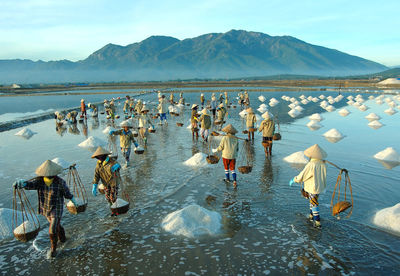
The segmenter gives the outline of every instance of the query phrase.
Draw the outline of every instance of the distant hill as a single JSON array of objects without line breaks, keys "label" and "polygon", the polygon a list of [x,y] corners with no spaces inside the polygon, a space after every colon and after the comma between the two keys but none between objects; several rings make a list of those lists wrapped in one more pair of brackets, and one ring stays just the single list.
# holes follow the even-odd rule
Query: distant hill
[{"label": "distant hill", "polygon": [[67,60],[46,62],[40,61],[35,62],[28,60],[0,60],[0,82],[5,83],[88,81],[115,81],[160,80],[203,78],[231,78],[285,74],[333,76],[357,75],[378,72],[388,69],[384,65],[332,49],[310,44],[290,36],[270,36],[263,33],[234,30],[224,33],[211,33],[188,39],[180,40],[172,37],[162,36],[152,36],[140,42],[124,46],[109,44],[96,51],[84,60],[73,62]]}]

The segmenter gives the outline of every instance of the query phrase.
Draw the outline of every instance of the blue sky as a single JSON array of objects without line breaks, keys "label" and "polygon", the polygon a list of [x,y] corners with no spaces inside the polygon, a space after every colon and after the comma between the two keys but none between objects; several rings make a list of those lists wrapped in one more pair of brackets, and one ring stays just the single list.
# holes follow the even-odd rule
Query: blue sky
[{"label": "blue sky", "polygon": [[233,29],[262,32],[273,36],[290,35],[309,43],[335,49],[385,64],[389,66],[400,65],[400,0],[375,1],[367,0],[253,0],[239,1],[217,0],[174,0],[6,0],[0,0],[0,59],[24,58],[35,60],[53,60],[68,59],[74,61],[84,59],[93,52],[109,43],[125,45],[140,41],[152,35],[172,36],[181,39],[190,38],[213,32],[226,32]]}]

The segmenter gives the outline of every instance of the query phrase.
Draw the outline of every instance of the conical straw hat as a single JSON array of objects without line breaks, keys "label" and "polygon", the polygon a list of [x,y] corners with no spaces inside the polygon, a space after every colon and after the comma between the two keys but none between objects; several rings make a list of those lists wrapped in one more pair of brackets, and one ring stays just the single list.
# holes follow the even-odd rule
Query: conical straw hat
[{"label": "conical straw hat", "polygon": [[96,150],[91,157],[92,158],[94,158],[98,156],[104,155],[108,155],[111,153],[102,147],[100,145]]},{"label": "conical straw hat", "polygon": [[318,144],[314,144],[314,145],[308,148],[304,151],[304,155],[310,158],[321,159],[321,160],[327,157],[327,153],[321,148],[320,148]]},{"label": "conical straw hat", "polygon": [[198,108],[198,104],[193,104],[191,108],[192,109],[196,108],[197,106]]},{"label": "conical straw hat", "polygon": [[234,134],[238,132],[232,125],[233,124],[229,124],[223,128],[222,131],[228,133]]},{"label": "conical straw hat", "polygon": [[269,112],[268,111],[266,112],[262,115],[263,118],[267,120],[271,118],[271,116]]},{"label": "conical straw hat", "polygon": [[35,173],[39,176],[47,177],[51,176],[55,176],[59,174],[63,171],[63,168],[59,165],[55,163],[50,160],[47,160],[39,166],[36,170]]},{"label": "conical straw hat", "polygon": [[122,127],[132,127],[130,123],[128,123],[130,122],[126,120],[120,123],[121,128]]},{"label": "conical straw hat", "polygon": [[206,108],[205,107],[202,111],[202,114],[208,115],[208,112]]}]

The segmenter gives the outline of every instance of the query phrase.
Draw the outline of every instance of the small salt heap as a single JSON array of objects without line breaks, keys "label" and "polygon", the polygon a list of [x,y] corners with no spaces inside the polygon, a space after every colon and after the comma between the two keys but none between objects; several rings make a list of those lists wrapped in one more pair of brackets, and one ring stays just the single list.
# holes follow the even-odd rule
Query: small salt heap
[{"label": "small salt heap", "polygon": [[84,203],[83,199],[75,197],[74,198],[74,199],[76,203],[76,205],[70,200],[68,201],[67,206],[70,207],[77,207],[85,205],[85,201]]},{"label": "small salt heap", "polygon": [[369,124],[368,122],[368,126],[374,129],[378,129],[382,127],[384,125],[377,120],[375,120],[371,121]]},{"label": "small salt heap", "polygon": [[333,112],[335,109],[336,108],[331,105],[328,105],[325,109],[329,112]]},{"label": "small salt heap", "polygon": [[295,109],[291,109],[288,113],[292,118],[294,118],[300,115],[300,112]]},{"label": "small salt heap", "polygon": [[389,115],[392,115],[398,112],[392,108],[388,108],[390,109],[386,109],[384,112]]},{"label": "small salt heap", "polygon": [[343,138],[343,136],[337,129],[333,128],[323,134],[324,137],[337,138]]},{"label": "small salt heap", "polygon": [[375,158],[379,160],[391,162],[400,162],[400,155],[396,152],[394,148],[390,147],[389,147],[382,151],[381,151],[374,155],[374,159]]},{"label": "small salt heap", "polygon": [[316,103],[320,100],[316,97],[313,97],[312,100],[315,104]]},{"label": "small salt heap", "polygon": [[259,101],[263,102],[267,99],[265,97],[261,95],[261,96],[258,97]]},{"label": "small salt heap", "polygon": [[37,134],[28,128],[24,128],[18,132],[13,135],[18,136],[25,138],[25,139],[29,139],[35,134]]},{"label": "small salt heap", "polygon": [[244,110],[239,113],[239,115],[243,118],[245,118],[247,114],[247,112],[245,108]]},{"label": "small salt heap", "polygon": [[266,105],[265,104],[261,104],[257,110],[258,111],[261,113],[265,113],[268,109]]},{"label": "small salt heap", "polygon": [[325,95],[320,95],[319,98],[320,99],[322,100],[325,99]]},{"label": "small salt heap", "polygon": [[309,103],[310,102],[306,99],[304,99],[300,102],[304,105],[305,105]]},{"label": "small salt heap", "polygon": [[52,159],[51,161],[59,165],[64,169],[68,169],[72,164],[73,163],[68,162],[65,160],[61,158],[57,158],[59,157]]},{"label": "small salt heap", "polygon": [[113,209],[118,208],[125,207],[123,206],[129,205],[129,202],[126,201],[120,198],[119,198],[109,207]]},{"label": "small salt heap", "polygon": [[185,165],[195,167],[203,167],[208,166],[208,163],[206,159],[207,155],[201,152],[198,152],[190,158],[184,162],[182,163]]},{"label": "small salt heap", "polygon": [[13,232],[15,235],[19,235],[29,233],[34,231],[37,230],[38,226],[36,226],[33,222],[29,221],[26,221],[20,225],[13,230]]},{"label": "small salt heap", "polygon": [[309,117],[310,120],[317,121],[322,121],[323,119],[323,118],[319,113],[315,113],[310,116]]},{"label": "small salt heap", "polygon": [[300,112],[301,112],[305,109],[304,108],[300,106],[296,106],[294,109]]},{"label": "small salt heap", "polygon": [[273,98],[271,98],[269,102],[269,105],[272,107],[276,106],[279,102],[277,99]]},{"label": "small salt heap", "polygon": [[309,161],[306,156],[305,156],[303,151],[299,151],[283,158],[283,160],[289,163],[298,164],[305,164]]},{"label": "small salt heap", "polygon": [[91,136],[84,141],[78,145],[79,147],[91,149],[89,148],[96,148],[100,146],[104,146],[108,144],[104,141],[96,137]]},{"label": "small salt heap", "polygon": [[194,204],[186,207],[180,210],[171,213],[166,216],[162,221],[161,226],[165,231],[169,232],[174,235],[182,235],[189,238],[194,238],[198,236],[205,235],[215,235],[219,233],[221,229],[222,225],[222,218],[220,214],[216,212],[208,210],[198,205]]},{"label": "small salt heap", "polygon": [[365,111],[369,108],[368,107],[364,105],[361,105],[357,108],[361,111]]},{"label": "small salt heap", "polygon": [[391,207],[385,208],[377,212],[373,220],[373,223],[378,226],[395,232],[400,233],[400,203],[397,204]]},{"label": "small salt heap", "polygon": [[308,127],[312,130],[317,130],[322,127],[321,123],[320,125],[318,121],[311,120],[308,124],[307,122],[307,127]]},{"label": "small salt heap", "polygon": [[372,121],[378,120],[382,118],[381,117],[374,113],[371,113],[366,116],[365,117],[367,120]]},{"label": "small salt heap", "polygon": [[115,131],[117,129],[110,127],[112,126],[108,126],[102,131],[103,133],[108,135],[111,130]]},{"label": "small salt heap", "polygon": [[349,112],[346,108],[343,108],[338,111],[338,112],[341,116],[345,117],[349,115],[350,114],[350,110]]}]

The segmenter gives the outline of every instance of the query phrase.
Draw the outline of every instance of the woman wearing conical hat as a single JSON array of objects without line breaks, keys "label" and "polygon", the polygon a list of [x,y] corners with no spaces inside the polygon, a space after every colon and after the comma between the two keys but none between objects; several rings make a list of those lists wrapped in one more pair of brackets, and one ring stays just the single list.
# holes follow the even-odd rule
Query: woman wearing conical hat
[{"label": "woman wearing conical hat", "polygon": [[139,119],[139,133],[146,147],[147,143],[147,131],[150,125],[154,130],[154,126],[152,123],[150,118],[148,114],[149,110],[146,105],[143,105]]},{"label": "woman wearing conical hat", "polygon": [[217,118],[215,122],[216,124],[218,121],[219,125],[219,129],[221,129],[224,123],[225,117],[227,110],[226,112],[226,108],[225,108],[223,103],[222,103],[218,105],[217,112]]},{"label": "woman wearing conical hat", "polygon": [[97,191],[99,181],[101,180],[105,188],[104,190],[106,199],[111,206],[117,199],[119,186],[121,182],[120,174],[119,172],[121,168],[120,164],[113,158],[110,157],[110,152],[105,149],[99,146],[93,154],[91,158],[95,158],[98,160],[96,166],[94,174],[92,192],[93,196],[97,196],[98,189]]},{"label": "woman wearing conical hat", "polygon": [[230,123],[221,130],[227,133],[227,135],[223,137],[217,149],[212,150],[214,153],[222,150],[222,156],[225,172],[225,181],[230,182],[230,176],[229,171],[231,172],[233,180],[233,187],[236,188],[237,186],[236,172],[235,169],[237,153],[239,148],[238,145],[238,140],[236,136],[237,131]]},{"label": "woman wearing conical hat", "polygon": [[200,116],[199,121],[201,125],[200,134],[203,139],[204,142],[207,142],[208,140],[209,131],[211,127],[211,118],[206,108],[205,107],[202,111],[202,115]]},{"label": "woman wearing conical hat", "polygon": [[271,114],[267,111],[261,116],[265,119],[261,122],[258,132],[262,132],[263,138],[262,143],[265,144],[264,148],[266,156],[269,157],[272,155],[272,151],[273,137],[275,129],[275,123],[272,118]]},{"label": "woman wearing conical hat", "polygon": [[50,250],[48,252],[48,257],[55,257],[58,241],[64,243],[66,239],[64,228],[61,225],[61,220],[63,212],[64,198],[69,199],[77,206],[74,198],[64,180],[58,176],[63,170],[63,168],[57,164],[49,160],[47,160],[38,167],[35,172],[37,176],[30,180],[18,180],[12,185],[16,188],[23,188],[27,190],[37,190],[38,198],[38,213],[46,217],[49,223],[49,231],[51,246]]},{"label": "woman wearing conical hat", "polygon": [[129,166],[130,155],[131,151],[131,147],[132,143],[134,144],[135,148],[139,146],[135,139],[132,132],[130,131],[131,125],[128,121],[124,121],[119,125],[123,128],[119,130],[110,130],[109,134],[110,136],[114,136],[119,135],[120,137],[120,148],[123,155],[126,161],[126,165]]},{"label": "woman wearing conical hat", "polygon": [[314,222],[314,227],[320,228],[321,226],[320,218],[319,213],[319,204],[318,200],[319,194],[325,190],[326,186],[326,165],[323,159],[327,157],[327,153],[316,144],[304,150],[304,155],[310,158],[310,160],[302,171],[288,183],[292,186],[295,183],[299,183],[304,182],[304,190],[306,193],[309,200],[310,206],[310,210],[309,219]]},{"label": "woman wearing conical hat", "polygon": [[254,128],[256,123],[257,119],[252,108],[251,107],[246,110],[247,111],[246,118],[246,126],[248,130],[248,137],[249,141],[253,141],[254,143],[254,133],[256,129]]},{"label": "woman wearing conical hat", "polygon": [[185,105],[185,100],[183,96],[183,93],[180,93],[180,97],[178,103],[182,105]]},{"label": "woman wearing conical hat", "polygon": [[[159,105],[157,107],[158,113],[159,111],[160,124],[163,124],[163,121],[165,125],[168,125],[167,120],[167,119],[166,115],[168,111],[167,100],[165,99],[165,95],[162,95]],[[171,95],[173,95],[172,93]]]},{"label": "woman wearing conical hat", "polygon": [[204,106],[205,100],[204,94],[202,92],[200,96],[200,101],[203,109]]},{"label": "woman wearing conical hat", "polygon": [[193,104],[191,108],[191,121],[192,139],[193,139],[196,137],[197,140],[199,135],[198,132],[198,122],[199,118],[198,113],[198,106],[197,104]]},{"label": "woman wearing conical hat", "polygon": [[217,103],[218,105],[217,100],[217,99],[214,94],[214,92],[211,98],[210,107],[211,105],[211,110],[213,118],[214,119],[215,119],[216,113]]}]

